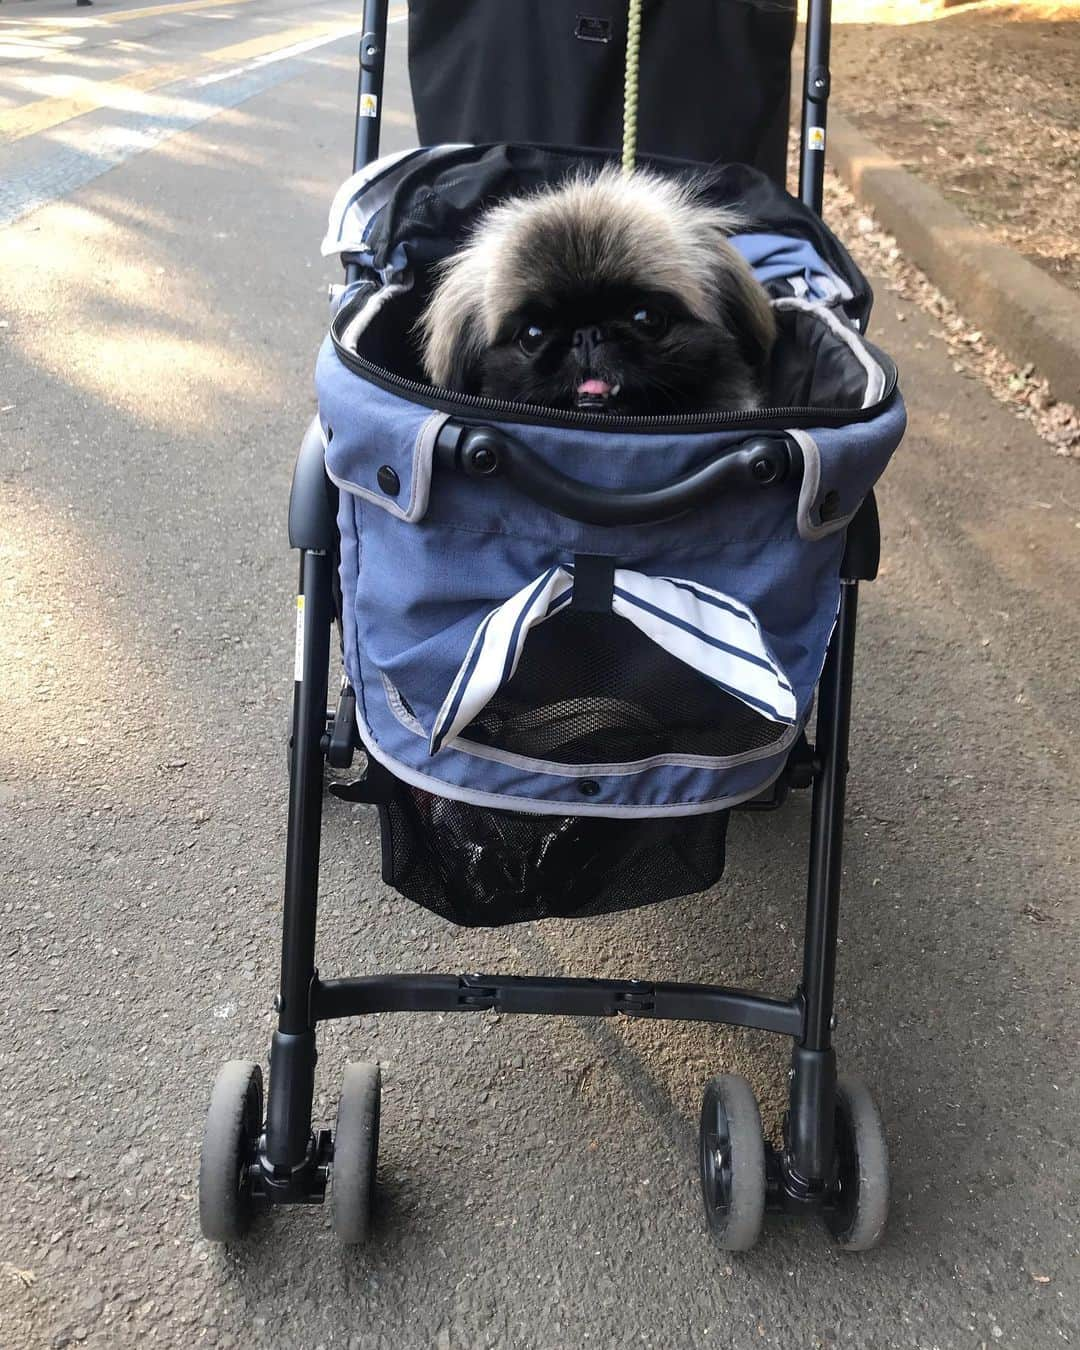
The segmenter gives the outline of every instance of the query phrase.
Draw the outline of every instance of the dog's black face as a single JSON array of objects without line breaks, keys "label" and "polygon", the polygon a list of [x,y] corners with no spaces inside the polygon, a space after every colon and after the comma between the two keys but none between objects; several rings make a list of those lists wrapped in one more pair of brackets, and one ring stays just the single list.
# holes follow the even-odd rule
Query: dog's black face
[{"label": "dog's black face", "polygon": [[623,414],[682,412],[711,407],[736,407],[754,403],[759,393],[757,376],[733,331],[695,318],[678,298],[668,293],[609,283],[567,293],[532,297],[504,320],[493,344],[479,356],[480,388],[484,395],[562,409],[600,410]]},{"label": "dog's black face", "polygon": [[479,219],[463,248],[442,263],[420,325],[423,366],[433,385],[556,409],[595,409],[620,414],[671,414],[708,409],[744,410],[759,406],[776,328],[768,298],[729,237],[746,223],[739,214],[707,204],[701,187],[641,171],[627,177],[612,167],[595,174],[580,174],[546,190],[499,203]]}]

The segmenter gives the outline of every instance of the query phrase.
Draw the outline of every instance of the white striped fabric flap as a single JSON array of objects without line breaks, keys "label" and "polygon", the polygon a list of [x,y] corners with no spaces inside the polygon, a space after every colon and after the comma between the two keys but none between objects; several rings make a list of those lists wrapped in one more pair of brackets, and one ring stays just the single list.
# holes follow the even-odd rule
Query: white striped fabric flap
[{"label": "white striped fabric flap", "polygon": [[[673,578],[654,578],[617,567],[614,572],[612,612],[630,622],[653,642],[770,721],[792,725],[797,712],[794,691],[765,641],[753,612],[735,599],[703,585]],[[479,627],[435,721],[428,750],[432,756],[468,726],[517,669],[529,630],[569,604],[573,595],[573,566],[553,567],[488,614]]]}]

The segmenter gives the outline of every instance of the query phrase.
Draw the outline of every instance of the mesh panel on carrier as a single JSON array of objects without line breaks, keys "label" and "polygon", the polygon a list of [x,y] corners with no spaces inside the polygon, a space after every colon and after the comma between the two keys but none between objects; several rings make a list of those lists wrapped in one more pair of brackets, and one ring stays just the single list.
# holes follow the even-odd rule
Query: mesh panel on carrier
[{"label": "mesh panel on carrier", "polygon": [[631,624],[616,616],[565,609],[529,634],[518,670],[463,733],[464,739],[528,757],[564,764],[625,764],[665,754],[722,757],[761,749],[781,739],[787,728],[765,718],[658,647]]}]

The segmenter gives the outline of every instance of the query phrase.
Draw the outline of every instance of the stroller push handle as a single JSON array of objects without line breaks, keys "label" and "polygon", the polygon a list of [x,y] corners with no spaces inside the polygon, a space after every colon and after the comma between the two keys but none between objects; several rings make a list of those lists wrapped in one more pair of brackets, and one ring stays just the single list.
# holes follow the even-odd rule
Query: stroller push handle
[{"label": "stroller push handle", "polygon": [[582,524],[605,526],[641,525],[669,519],[711,502],[724,491],[734,488],[769,488],[801,473],[801,456],[798,446],[784,436],[756,436],[733,447],[726,447],[707,462],[661,486],[649,490],[604,488],[581,482],[550,467],[523,442],[501,430],[485,426],[465,426],[448,422],[439,434],[435,456],[438,467],[480,481],[501,476],[538,505]]}]

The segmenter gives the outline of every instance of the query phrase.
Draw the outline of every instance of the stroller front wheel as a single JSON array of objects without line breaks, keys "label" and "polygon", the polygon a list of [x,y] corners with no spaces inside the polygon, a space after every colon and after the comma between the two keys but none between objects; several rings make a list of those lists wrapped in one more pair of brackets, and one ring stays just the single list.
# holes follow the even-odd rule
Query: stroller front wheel
[{"label": "stroller front wheel", "polygon": [[746,1079],[737,1075],[722,1075],[711,1080],[706,1087],[702,1107],[699,1141],[700,1175],[703,1199],[708,1226],[721,1248],[730,1251],[750,1250],[758,1238],[764,1217],[766,1193],[765,1152],[760,1114],[752,1088]]},{"label": "stroller front wheel", "polygon": [[881,1117],[866,1085],[857,1079],[840,1079],[836,1085],[835,1140],[837,1159],[837,1190],[835,1202],[823,1212],[826,1226],[840,1248],[850,1251],[866,1251],[877,1245],[883,1235],[889,1211],[889,1171],[886,1139]]},{"label": "stroller front wheel", "polygon": [[235,1060],[223,1065],[214,1083],[204,1128],[199,1175],[199,1203],[200,1225],[203,1236],[212,1241],[229,1242],[241,1238],[249,1227],[252,1215],[252,1195],[248,1172],[257,1151],[263,1115],[263,1087],[261,1067],[253,1061]]},{"label": "stroller front wheel", "polygon": [[353,1245],[365,1242],[369,1236],[373,1206],[380,1120],[381,1072],[378,1063],[362,1062],[347,1065],[338,1108],[330,1183],[332,1225],[337,1238],[345,1244]]}]

